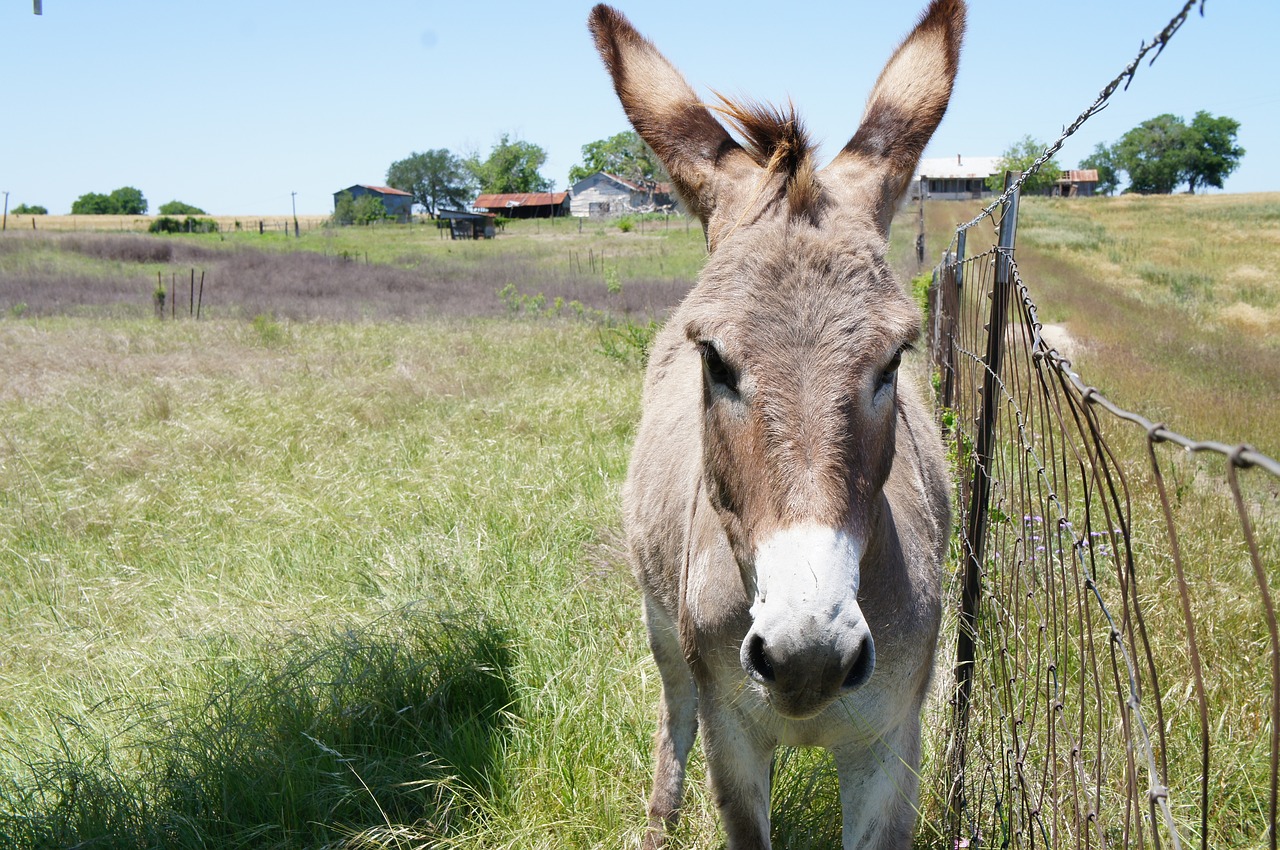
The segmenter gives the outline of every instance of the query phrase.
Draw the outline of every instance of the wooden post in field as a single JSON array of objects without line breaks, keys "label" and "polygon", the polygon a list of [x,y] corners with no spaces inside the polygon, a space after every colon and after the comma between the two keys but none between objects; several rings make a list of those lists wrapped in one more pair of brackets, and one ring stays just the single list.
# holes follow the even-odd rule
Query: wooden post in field
[{"label": "wooden post in field", "polygon": [[200,318],[203,292],[203,286],[205,274],[205,270],[202,269],[200,279],[198,300],[196,310],[196,316],[197,322]]},{"label": "wooden post in field", "polygon": [[171,319],[176,319],[176,273],[171,273],[170,297],[171,305]]}]

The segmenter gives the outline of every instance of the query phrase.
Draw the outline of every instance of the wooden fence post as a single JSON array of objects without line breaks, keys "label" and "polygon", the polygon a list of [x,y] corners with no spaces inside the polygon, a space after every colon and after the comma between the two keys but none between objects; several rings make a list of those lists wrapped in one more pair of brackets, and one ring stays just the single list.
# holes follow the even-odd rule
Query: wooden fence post
[{"label": "wooden fence post", "polygon": [[[1016,236],[1019,194],[1016,190],[1004,205],[1000,223],[989,321],[986,327],[986,352],[983,360],[984,376],[980,408],[976,423],[978,430],[973,459],[972,480],[965,529],[963,552],[964,563],[955,670],[955,707],[950,758],[951,775],[948,792],[948,805],[954,837],[960,838],[961,816],[965,805],[964,787],[968,723],[976,657],[976,628],[982,592],[982,571],[985,554],[991,481],[990,468],[995,442],[1000,400],[999,378],[1003,360],[1005,332],[1011,288],[1012,259]],[[1005,189],[1022,173],[1009,171],[1005,175]]]}]

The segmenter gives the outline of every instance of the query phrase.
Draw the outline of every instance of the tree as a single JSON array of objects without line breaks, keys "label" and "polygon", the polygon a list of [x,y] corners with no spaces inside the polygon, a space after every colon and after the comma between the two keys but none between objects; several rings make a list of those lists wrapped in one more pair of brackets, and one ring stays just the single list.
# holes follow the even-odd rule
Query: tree
[{"label": "tree", "polygon": [[171,216],[186,215],[184,216],[207,215],[204,210],[177,200],[173,200],[164,204],[159,207],[158,212],[160,215]]},{"label": "tree", "polygon": [[1079,163],[1079,169],[1095,169],[1098,174],[1097,190],[1108,196],[1115,192],[1119,185],[1118,167],[1113,151],[1100,141],[1095,147],[1094,152]]},{"label": "tree", "polygon": [[[987,178],[987,187],[995,192],[1002,192],[1004,188],[1004,172],[1009,170],[1026,171],[1043,152],[1047,146],[1028,135],[1006,148],[998,162],[998,171]],[[1038,172],[1030,177],[1023,185],[1022,194],[1045,194],[1050,190],[1061,175],[1062,169],[1055,160],[1051,158],[1041,166]]]},{"label": "tree", "polygon": [[83,195],[74,202],[71,209],[71,214],[145,215],[148,205],[146,200],[139,189],[131,187],[121,187],[106,195],[91,192]]},{"label": "tree", "polygon": [[332,217],[335,223],[344,225],[357,224],[366,225],[378,220],[385,219],[390,217],[382,200],[374,195],[364,194],[355,199],[350,192],[342,192],[336,202],[334,213]]},{"label": "tree", "polygon": [[504,132],[486,160],[481,162],[477,154],[472,156],[464,163],[473,175],[481,193],[521,193],[549,191],[554,184],[540,174],[539,170],[546,160],[546,152],[538,145],[518,139],[513,140]]},{"label": "tree", "polygon": [[112,212],[109,208],[110,203],[107,195],[91,192],[83,195],[73,202],[71,209],[71,215],[89,215],[108,214]]},{"label": "tree", "polygon": [[669,176],[654,152],[635,131],[625,131],[606,139],[594,141],[582,146],[583,164],[571,167],[568,177],[570,185],[598,172],[605,172],[622,178],[638,185],[651,185],[656,182],[669,182]]},{"label": "tree", "polygon": [[1236,144],[1236,135],[1240,126],[1239,122],[1226,116],[1214,117],[1204,110],[1197,112],[1188,128],[1185,176],[1189,184],[1190,193],[1194,193],[1198,184],[1222,188],[1224,178],[1229,176],[1237,167],[1246,150]]},{"label": "tree", "polygon": [[392,163],[387,172],[386,179],[389,186],[412,194],[414,202],[425,208],[433,218],[440,207],[445,205],[462,207],[474,197],[475,181],[462,159],[452,154],[446,149],[436,149],[420,153],[411,153],[409,157]]},{"label": "tree", "polygon": [[24,203],[20,203],[10,211],[16,215],[47,215],[48,211],[46,207],[39,205],[31,205]]},{"label": "tree", "polygon": [[1169,194],[1186,179],[1190,138],[1188,128],[1181,119],[1171,114],[1163,114],[1143,122],[1123,135],[1112,149],[1116,162],[1129,176],[1130,184],[1127,190],[1142,194]]},{"label": "tree", "polygon": [[122,215],[143,215],[147,212],[148,204],[141,191],[133,187],[122,187],[111,192],[108,198],[113,208],[112,213]]}]

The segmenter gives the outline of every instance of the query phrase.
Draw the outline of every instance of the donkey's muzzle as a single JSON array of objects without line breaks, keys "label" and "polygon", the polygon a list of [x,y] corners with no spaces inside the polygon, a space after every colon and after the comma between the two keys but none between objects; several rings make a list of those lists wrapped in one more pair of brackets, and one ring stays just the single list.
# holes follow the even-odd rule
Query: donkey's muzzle
[{"label": "donkey's muzzle", "polygon": [[875,666],[874,642],[865,621],[859,617],[856,623],[825,624],[826,629],[813,622],[813,628],[795,632],[767,628],[768,624],[756,623],[743,641],[740,657],[743,668],[749,677],[765,688],[769,702],[780,714],[795,719],[804,719],[819,713],[837,698],[865,684],[871,676]]}]

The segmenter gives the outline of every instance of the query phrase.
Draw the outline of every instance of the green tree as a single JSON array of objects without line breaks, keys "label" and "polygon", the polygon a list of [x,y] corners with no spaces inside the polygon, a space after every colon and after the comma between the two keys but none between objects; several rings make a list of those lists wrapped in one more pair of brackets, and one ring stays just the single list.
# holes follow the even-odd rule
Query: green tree
[{"label": "green tree", "polygon": [[[1028,135],[1006,148],[997,165],[997,173],[990,175],[986,181],[987,187],[996,193],[1004,191],[1004,172],[1010,170],[1025,172],[1048,146]],[[1023,185],[1022,194],[1047,194],[1063,171],[1056,160],[1051,158],[1033,175]]]},{"label": "green tree", "polygon": [[1163,114],[1143,122],[1123,135],[1112,149],[1117,164],[1128,174],[1130,183],[1127,191],[1143,194],[1169,194],[1186,179],[1189,162],[1190,136],[1189,129],[1182,119],[1170,114]]},{"label": "green tree", "polygon": [[1235,143],[1240,125],[1238,121],[1225,116],[1214,117],[1208,112],[1202,110],[1197,112],[1188,128],[1185,173],[1190,192],[1194,193],[1198,184],[1222,188],[1224,179],[1237,168],[1246,150]]},{"label": "green tree", "polygon": [[547,159],[546,152],[538,145],[518,139],[513,140],[504,132],[483,163],[476,154],[466,159],[466,165],[473,175],[481,193],[520,193],[549,191],[554,184],[538,172]]},{"label": "green tree", "polygon": [[71,215],[91,215],[108,214],[112,211],[109,207],[110,202],[107,196],[99,193],[90,192],[84,194],[74,201],[71,208]]},{"label": "green tree", "polygon": [[148,204],[141,191],[133,187],[122,187],[112,191],[108,197],[113,208],[112,213],[122,215],[143,215],[147,212]]},{"label": "green tree", "polygon": [[334,214],[331,219],[337,224],[346,225],[357,224],[366,225],[378,220],[385,219],[390,217],[382,200],[376,196],[364,194],[354,198],[350,192],[343,192],[336,201]]},{"label": "green tree", "polygon": [[91,192],[83,195],[74,202],[71,210],[72,214],[142,215],[146,213],[148,204],[141,191],[133,187],[121,187],[106,195]]},{"label": "green tree", "polygon": [[1099,142],[1095,147],[1094,152],[1079,162],[1079,169],[1095,169],[1098,174],[1097,190],[1106,195],[1112,195],[1119,186],[1119,169],[1113,151],[1103,143]]},{"label": "green tree", "polygon": [[474,197],[475,179],[461,158],[452,154],[446,149],[436,149],[420,153],[411,153],[409,157],[393,162],[387,172],[386,179],[389,186],[412,194],[414,202],[424,207],[431,216],[435,216],[439,208],[446,205],[460,207],[467,203]]},{"label": "green tree", "polygon": [[161,215],[172,216],[185,215],[183,216],[208,215],[204,210],[194,206],[177,200],[173,200],[164,204],[159,207],[158,212]]},{"label": "green tree", "polygon": [[568,177],[570,185],[599,171],[609,173],[639,185],[651,185],[656,182],[665,182],[670,179],[666,171],[651,148],[633,131],[624,131],[609,138],[591,142],[581,147],[583,162],[570,168]]},{"label": "green tree", "polygon": [[16,215],[48,215],[48,209],[41,205],[30,205],[25,203],[21,203],[14,207],[11,212]]}]

